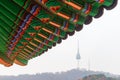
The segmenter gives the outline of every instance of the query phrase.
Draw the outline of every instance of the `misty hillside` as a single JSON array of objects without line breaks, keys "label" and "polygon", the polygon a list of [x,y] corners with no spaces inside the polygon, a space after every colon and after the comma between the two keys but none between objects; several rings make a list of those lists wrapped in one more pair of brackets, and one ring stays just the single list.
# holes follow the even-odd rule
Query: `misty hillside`
[{"label": "misty hillside", "polygon": [[[75,69],[65,72],[50,73],[41,73],[43,74],[38,73],[35,75],[26,75],[12,76],[0,76],[0,80],[80,80],[81,78],[85,78],[86,76],[100,74],[104,74],[108,77],[116,77],[118,76],[107,73],[99,72],[90,71],[82,70]],[[120,80],[120,78],[118,79],[116,80]],[[117,79],[112,79],[115,80]]]}]

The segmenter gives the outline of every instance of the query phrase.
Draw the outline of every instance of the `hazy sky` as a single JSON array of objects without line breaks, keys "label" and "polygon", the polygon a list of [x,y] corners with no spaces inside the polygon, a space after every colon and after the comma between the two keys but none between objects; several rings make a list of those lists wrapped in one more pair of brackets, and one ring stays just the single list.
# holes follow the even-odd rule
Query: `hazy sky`
[{"label": "hazy sky", "polygon": [[88,69],[88,60],[90,60],[90,66],[91,70],[97,71],[101,71],[110,72],[116,74],[120,74],[120,2],[119,2],[117,7],[114,9],[110,11],[106,11],[105,9],[104,15],[100,18],[98,19],[94,19],[92,23],[89,25],[85,25],[82,31],[78,32],[76,32],[74,36],[70,37],[69,36],[67,40],[62,41],[62,43],[57,45],[58,46],[54,47],[47,52],[40,56],[29,61],[28,65],[24,67],[19,66],[14,64],[12,67],[5,67],[2,65],[0,65],[0,75],[10,75],[27,74],[31,74],[47,72],[52,72],[65,71],[76,68],[77,66],[77,62],[75,58],[76,57],[77,49],[77,41],[79,38],[80,53],[81,55],[80,68],[83,68]]}]

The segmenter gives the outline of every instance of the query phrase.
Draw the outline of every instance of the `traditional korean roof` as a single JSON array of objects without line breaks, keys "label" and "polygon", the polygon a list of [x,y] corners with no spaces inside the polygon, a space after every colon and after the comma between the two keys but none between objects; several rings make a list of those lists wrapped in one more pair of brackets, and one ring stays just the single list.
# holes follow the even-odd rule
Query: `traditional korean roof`
[{"label": "traditional korean roof", "polygon": [[22,66],[27,65],[28,61],[29,60],[38,56],[39,56],[45,52],[49,49],[50,49],[57,44],[61,43],[62,40],[67,38],[68,35],[73,35],[76,31],[80,31],[83,27],[84,24],[90,24],[92,20],[92,18],[98,18],[102,16],[104,9],[109,10],[113,9],[116,5],[117,4],[117,0],[1,0],[0,3],[0,63],[6,66],[10,66],[14,63],[15,63]]}]

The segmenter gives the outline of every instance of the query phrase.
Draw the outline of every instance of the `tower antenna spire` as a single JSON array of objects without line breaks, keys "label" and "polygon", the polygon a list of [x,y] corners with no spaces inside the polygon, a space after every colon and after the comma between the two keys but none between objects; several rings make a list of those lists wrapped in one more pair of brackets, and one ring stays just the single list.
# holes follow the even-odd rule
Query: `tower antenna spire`
[{"label": "tower antenna spire", "polygon": [[90,65],[91,67],[90,62],[90,57],[88,60],[88,71],[90,71]]}]

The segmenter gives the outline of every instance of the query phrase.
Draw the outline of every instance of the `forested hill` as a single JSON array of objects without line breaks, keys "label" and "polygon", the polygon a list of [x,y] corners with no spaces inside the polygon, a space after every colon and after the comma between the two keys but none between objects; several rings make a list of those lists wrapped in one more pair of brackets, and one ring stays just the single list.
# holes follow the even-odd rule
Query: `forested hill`
[{"label": "forested hill", "polygon": [[[12,76],[0,76],[0,80],[79,80],[83,78],[83,79],[83,80],[87,80],[85,79],[84,78],[87,76],[92,75],[105,74],[106,76],[104,77],[108,76],[106,77],[115,77],[113,78],[117,77],[118,77],[118,76],[107,73],[99,72],[90,71],[82,70],[75,69],[68,71],[64,72],[50,73],[40,73],[42,74],[38,73],[34,75],[26,75]],[[115,80],[120,80],[120,78],[118,79],[112,79]]]},{"label": "forested hill", "polygon": [[106,76],[102,74],[96,74],[98,75],[93,74],[95,75],[90,75],[83,78],[77,79],[80,80],[120,80],[120,78],[118,78],[106,77]]}]

